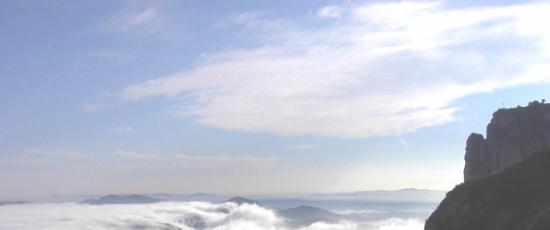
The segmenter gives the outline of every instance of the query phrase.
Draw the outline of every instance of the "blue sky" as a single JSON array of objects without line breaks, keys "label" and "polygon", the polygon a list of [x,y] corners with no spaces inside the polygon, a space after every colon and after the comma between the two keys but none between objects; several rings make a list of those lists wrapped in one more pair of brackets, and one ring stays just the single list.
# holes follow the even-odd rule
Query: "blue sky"
[{"label": "blue sky", "polygon": [[413,187],[446,190],[461,182],[465,139],[473,131],[483,133],[493,111],[501,107],[512,107],[547,97],[550,65],[550,34],[544,26],[550,5],[544,2],[463,1],[459,2],[431,1],[422,2],[376,1],[233,1],[229,4],[212,1],[3,1],[0,11],[0,177],[4,184],[0,196],[60,194],[145,192],[248,194],[295,194]]}]

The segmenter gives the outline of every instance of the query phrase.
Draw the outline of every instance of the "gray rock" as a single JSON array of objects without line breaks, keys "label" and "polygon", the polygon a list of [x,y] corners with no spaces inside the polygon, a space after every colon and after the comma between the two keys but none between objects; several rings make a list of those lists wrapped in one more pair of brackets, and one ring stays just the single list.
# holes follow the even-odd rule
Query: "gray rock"
[{"label": "gray rock", "polygon": [[550,230],[550,148],[543,148],[534,153],[527,159],[497,174],[466,182],[457,186],[447,194],[445,198],[427,220],[424,230]]},{"label": "gray rock", "polygon": [[550,104],[539,103],[535,101],[530,103],[528,106],[509,109],[500,109],[494,113],[491,121],[487,127],[487,138],[483,138],[480,134],[471,134],[467,141],[465,159],[464,182],[499,173],[513,165],[518,163],[526,159],[546,145],[550,145]]}]

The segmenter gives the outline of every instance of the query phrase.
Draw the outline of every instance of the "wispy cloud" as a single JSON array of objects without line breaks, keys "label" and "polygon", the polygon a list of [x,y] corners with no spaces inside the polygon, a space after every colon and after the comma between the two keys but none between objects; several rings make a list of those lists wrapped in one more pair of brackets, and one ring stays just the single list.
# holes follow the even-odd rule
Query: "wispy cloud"
[{"label": "wispy cloud", "polygon": [[318,8],[317,15],[317,16],[325,18],[340,18],[344,16],[346,10],[347,9],[341,6],[332,5],[330,6],[326,6],[319,9]]},{"label": "wispy cloud", "polygon": [[296,144],[294,145],[290,145],[286,147],[287,149],[298,150],[309,150],[317,148],[317,145],[311,144]]},{"label": "wispy cloud", "polygon": [[205,125],[226,129],[287,135],[317,135],[353,138],[401,134],[425,127],[439,125],[453,121],[455,109],[451,104],[454,100],[473,94],[526,84],[548,82],[550,69],[550,35],[543,22],[549,19],[550,4],[537,3],[490,7],[450,8],[443,1],[368,4],[360,6],[339,6],[350,10],[347,14],[337,14],[334,9],[318,9],[325,15],[331,15],[338,22],[307,30],[297,30],[280,26],[248,31],[251,36],[270,34],[272,38],[258,41],[261,45],[251,48],[220,52],[209,55],[195,68],[126,87],[121,93],[121,101],[136,101],[151,97],[167,97],[190,94],[184,106],[176,106],[176,115],[192,118]]},{"label": "wispy cloud", "polygon": [[260,21],[261,18],[267,14],[267,12],[263,11],[249,11],[251,12],[246,12],[238,14],[235,14],[231,15],[222,22],[221,23],[220,21],[221,25],[225,25],[229,23],[235,24],[246,25],[256,24],[254,23]]},{"label": "wispy cloud", "polygon": [[273,167],[278,162],[278,158],[273,156],[257,156],[235,155],[218,156],[212,155],[203,156],[199,155],[186,155],[181,154],[177,155],[174,155],[174,157],[180,165],[187,167],[198,168],[210,169],[239,168],[245,167],[251,169],[262,169]]},{"label": "wispy cloud", "polygon": [[[177,1],[167,1],[162,3],[157,1],[146,2],[144,1],[123,1],[118,12],[107,18],[101,23],[99,25],[100,30],[103,30],[119,32],[125,32],[149,34],[157,33],[165,28],[167,25],[165,20],[168,16],[165,8]],[[120,52],[111,52],[109,51],[104,53],[99,52],[97,56],[104,56],[107,58],[114,56],[118,57]],[[126,53],[124,56],[128,56]]]},{"label": "wispy cloud", "polygon": [[151,21],[155,19],[157,15],[157,10],[150,6],[148,7],[147,7],[141,11],[136,13],[130,14],[125,15],[123,21],[122,26],[127,28],[142,25]]},{"label": "wispy cloud", "polygon": [[236,14],[232,14],[222,18],[221,20],[214,24],[214,27],[230,27],[238,29],[242,36],[241,37],[243,40],[250,41],[255,43],[260,40],[271,40],[274,31],[282,31],[292,25],[291,22],[283,18],[273,18],[270,11],[249,11]]},{"label": "wispy cloud", "polygon": [[127,158],[138,160],[152,160],[157,161],[168,160],[168,158],[164,156],[156,154],[139,153],[135,151],[128,150],[124,150],[118,149],[120,150],[116,150],[112,153],[115,155],[121,156]]},{"label": "wispy cloud", "polygon": [[152,22],[158,18],[158,14],[157,10],[152,6],[147,6],[141,9],[123,9],[124,11],[117,15],[110,21],[110,25],[115,27],[122,31],[126,31],[144,26]]},{"label": "wispy cloud", "polygon": [[74,150],[59,148],[29,148],[19,153],[15,154],[0,156],[0,161],[4,163],[20,165],[45,166],[50,166],[66,164],[67,160],[75,161],[88,160],[93,159],[93,157],[83,152]]},{"label": "wispy cloud", "polygon": [[54,149],[36,148],[32,148],[27,150],[27,152],[31,155],[36,157],[57,158],[68,158],[85,159],[90,158],[90,156],[82,152],[73,150],[63,149],[58,149],[60,148]]},{"label": "wispy cloud", "polygon": [[278,162],[278,158],[274,156],[262,156],[240,155],[202,155],[180,154],[143,153],[130,150],[115,150],[113,154],[127,158],[136,160],[155,161],[164,161],[164,162],[191,169],[204,169],[209,170],[214,169],[218,170],[227,169],[241,169],[244,167],[250,169],[264,169],[274,167]]},{"label": "wispy cloud", "polygon": [[404,148],[408,148],[409,146],[409,144],[406,139],[399,135],[396,136],[396,137],[399,142]]}]

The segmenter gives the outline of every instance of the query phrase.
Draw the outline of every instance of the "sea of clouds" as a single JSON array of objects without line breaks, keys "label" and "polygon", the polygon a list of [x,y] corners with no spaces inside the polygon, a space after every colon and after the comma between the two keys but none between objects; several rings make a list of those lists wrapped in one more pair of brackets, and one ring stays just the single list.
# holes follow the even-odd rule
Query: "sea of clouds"
[{"label": "sea of clouds", "polygon": [[[286,226],[285,219],[277,215],[275,210],[262,207],[257,205],[228,203],[215,204],[206,202],[163,202],[152,204],[104,205],[91,205],[72,203],[63,203],[10,205],[0,206],[0,229],[39,230],[43,229],[68,230],[80,229],[84,230],[115,229],[159,229],[170,230],[174,229],[189,230],[201,229],[216,230],[287,230],[292,229]],[[389,219],[364,222],[352,222],[343,220],[336,223],[317,222],[310,225],[297,228],[299,230],[411,230],[423,230],[423,224],[420,220],[410,219],[389,218]]]}]

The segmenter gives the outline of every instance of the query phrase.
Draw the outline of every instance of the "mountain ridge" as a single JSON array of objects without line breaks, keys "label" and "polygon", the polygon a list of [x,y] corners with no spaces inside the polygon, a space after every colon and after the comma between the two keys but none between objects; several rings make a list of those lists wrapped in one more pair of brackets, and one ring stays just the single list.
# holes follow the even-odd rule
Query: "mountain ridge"
[{"label": "mountain ridge", "polygon": [[155,203],[163,201],[163,200],[143,195],[136,194],[124,195],[114,195],[110,194],[112,195],[108,195],[100,197],[96,199],[88,199],[81,202],[81,203],[86,204],[95,205],[118,204],[140,204]]}]

